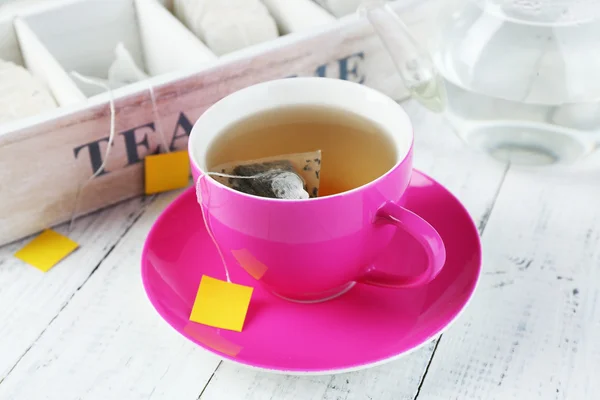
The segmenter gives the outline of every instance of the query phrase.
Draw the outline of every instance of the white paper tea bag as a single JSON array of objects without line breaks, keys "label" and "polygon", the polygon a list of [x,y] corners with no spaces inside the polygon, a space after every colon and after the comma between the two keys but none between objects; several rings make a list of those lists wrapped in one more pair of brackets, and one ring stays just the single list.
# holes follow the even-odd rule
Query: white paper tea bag
[{"label": "white paper tea bag", "polygon": [[282,34],[311,31],[313,29],[328,25],[335,22],[336,18],[330,14],[311,0],[262,0],[277,23],[279,30]]},{"label": "white paper tea bag", "polygon": [[[149,78],[149,75],[144,72],[136,63],[131,54],[121,41],[116,46],[114,52],[114,60],[110,65],[108,70],[106,79],[97,76],[89,77],[105,85],[114,90],[130,84],[138,82]],[[78,79],[78,75],[72,74],[79,84],[81,89],[86,96],[94,96],[101,93],[96,85],[91,85]]]},{"label": "white paper tea bag", "polygon": [[0,59],[0,124],[10,121],[35,115],[56,108],[57,104],[47,88],[26,69],[11,62],[7,62]]},{"label": "white paper tea bag", "polygon": [[329,11],[337,17],[342,17],[356,12],[362,1],[363,0],[313,0],[317,3]]},{"label": "white paper tea bag", "polygon": [[222,55],[259,43],[275,39],[279,36],[276,24],[264,5],[258,0],[174,0],[174,13],[185,25],[217,55]]},{"label": "white paper tea bag", "polygon": [[115,59],[109,68],[108,73],[108,81],[111,88],[116,88],[150,78],[135,62],[135,61],[129,52],[123,44],[124,43],[119,42],[116,47],[115,52]]},{"label": "white paper tea bag", "polygon": [[[209,175],[223,184],[237,190],[258,196],[287,199],[302,199],[318,197],[321,163],[321,150],[311,152],[289,154],[244,161],[232,162],[218,165],[211,169]],[[212,173],[229,175],[227,176],[220,176]]]}]

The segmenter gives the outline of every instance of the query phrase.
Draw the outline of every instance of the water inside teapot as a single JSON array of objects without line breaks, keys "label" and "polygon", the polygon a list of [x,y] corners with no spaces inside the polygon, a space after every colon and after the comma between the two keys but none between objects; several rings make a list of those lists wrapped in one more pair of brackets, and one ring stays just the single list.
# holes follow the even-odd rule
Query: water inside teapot
[{"label": "water inside teapot", "polygon": [[469,1],[449,22],[433,54],[434,62],[445,83],[447,99],[446,116],[464,140],[500,159],[520,164],[545,164],[574,161],[593,150],[600,137],[600,52],[598,39],[600,35],[600,19],[563,21],[552,20],[548,13],[539,12],[536,19],[532,13],[517,13],[514,8],[504,9],[494,6],[497,2]]},{"label": "water inside teapot", "polygon": [[[375,28],[395,63],[401,77],[416,98],[433,110],[443,109],[444,114],[461,138],[471,145],[501,160],[516,164],[537,165],[573,162],[591,153],[600,143],[600,41],[600,0],[459,0],[446,2],[429,44],[430,55],[422,49],[389,5],[371,0],[361,9]],[[430,99],[439,98],[441,107],[431,107]],[[424,97],[420,91],[421,87],[429,90]]]}]

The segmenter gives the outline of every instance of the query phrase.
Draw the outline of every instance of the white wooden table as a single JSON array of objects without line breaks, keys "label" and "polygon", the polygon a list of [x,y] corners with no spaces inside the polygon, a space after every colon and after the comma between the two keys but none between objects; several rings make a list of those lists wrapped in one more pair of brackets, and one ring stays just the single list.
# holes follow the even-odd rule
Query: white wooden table
[{"label": "white wooden table", "polygon": [[[478,225],[484,245],[483,278],[468,309],[446,333],[422,349],[389,364],[359,372],[333,376],[294,377],[261,373],[220,360],[183,338],[162,321],[147,300],[140,279],[140,256],[144,239],[157,216],[179,193],[134,199],[78,220],[71,235],[82,247],[45,275],[12,257],[25,241],[0,247],[0,400],[76,399],[263,400],[343,400],[556,399],[583,400],[600,398],[600,241],[600,171],[526,171],[502,165],[466,148],[440,119],[409,101],[405,106],[414,120],[416,135],[415,166],[444,184],[463,201]],[[66,233],[66,225],[56,229]]]}]

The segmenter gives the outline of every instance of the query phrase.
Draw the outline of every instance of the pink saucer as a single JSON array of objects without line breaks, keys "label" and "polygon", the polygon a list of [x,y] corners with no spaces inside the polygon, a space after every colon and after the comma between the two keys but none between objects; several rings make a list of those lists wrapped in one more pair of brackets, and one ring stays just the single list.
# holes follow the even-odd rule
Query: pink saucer
[{"label": "pink saucer", "polygon": [[[331,301],[313,304],[298,304],[281,299],[264,290],[240,266],[230,266],[231,282],[255,286],[243,331],[239,333],[187,322],[202,274],[225,280],[225,273],[218,254],[205,229],[193,189],[189,189],[168,206],[151,229],[142,253],[142,278],[149,299],[158,312],[173,328],[198,345],[222,357],[241,364],[273,372],[312,374],[345,372],[368,367],[394,359],[422,345],[437,335],[451,323],[465,307],[474,291],[481,268],[481,251],[478,233],[472,220],[459,201],[438,183],[416,170],[406,194],[406,207],[424,218],[436,228],[444,240],[447,251],[446,265],[438,277],[426,286],[403,290],[385,289],[358,284],[345,294]],[[422,266],[426,255],[410,236],[399,230],[390,247],[381,255],[378,265],[383,269],[392,269],[400,263]]]}]

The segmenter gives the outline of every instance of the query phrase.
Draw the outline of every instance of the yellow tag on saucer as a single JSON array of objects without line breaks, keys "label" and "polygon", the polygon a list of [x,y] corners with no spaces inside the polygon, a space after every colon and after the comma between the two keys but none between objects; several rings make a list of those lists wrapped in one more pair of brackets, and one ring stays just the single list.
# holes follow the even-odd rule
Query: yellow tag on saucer
[{"label": "yellow tag on saucer", "polygon": [[194,322],[218,328],[226,329],[241,332],[243,327],[253,289],[252,287],[244,286],[212,278],[204,275],[201,280],[191,314],[189,319]]},{"label": "yellow tag on saucer", "polygon": [[146,156],[144,160],[145,164],[145,194],[153,194],[183,188],[187,186],[189,182],[189,160],[187,151],[178,151],[175,152]]},{"label": "yellow tag on saucer", "polygon": [[78,244],[67,237],[53,230],[49,229],[44,231],[21,249],[15,253],[15,257],[23,261],[44,272],[47,272],[61,260],[78,248]]}]

